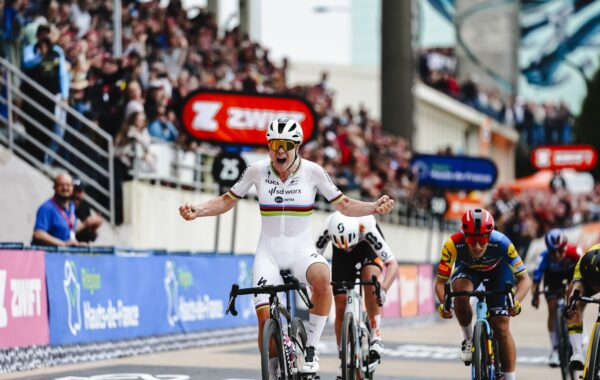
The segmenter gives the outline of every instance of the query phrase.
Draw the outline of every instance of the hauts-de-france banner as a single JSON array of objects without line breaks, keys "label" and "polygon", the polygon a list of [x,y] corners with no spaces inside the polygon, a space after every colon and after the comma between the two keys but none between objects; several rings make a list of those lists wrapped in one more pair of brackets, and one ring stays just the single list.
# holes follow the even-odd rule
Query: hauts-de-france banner
[{"label": "hauts-de-france banner", "polygon": [[237,283],[242,287],[252,286],[252,256],[221,256],[215,255],[185,256],[167,255],[142,257],[98,255],[74,255],[50,253],[46,256],[50,313],[50,344],[67,344],[124,339],[256,324],[252,297],[240,297],[237,306],[240,313],[236,318],[224,313],[232,283]]},{"label": "hauts-de-france banner", "polygon": [[0,250],[0,348],[8,348],[35,345],[48,345],[49,339],[46,287],[44,256],[44,251],[8,250]]}]

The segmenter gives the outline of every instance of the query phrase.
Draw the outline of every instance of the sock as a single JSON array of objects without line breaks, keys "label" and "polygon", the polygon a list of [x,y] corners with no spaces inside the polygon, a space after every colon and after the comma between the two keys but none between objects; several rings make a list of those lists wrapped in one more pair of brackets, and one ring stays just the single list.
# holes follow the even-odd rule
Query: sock
[{"label": "sock", "polygon": [[380,329],[381,319],[381,315],[379,314],[372,317],[370,319],[372,329],[375,333],[373,337],[372,338],[373,340],[377,339],[381,339],[381,333]]},{"label": "sock", "polygon": [[570,324],[569,322],[568,327],[569,337],[571,345],[573,349],[573,352],[579,354],[583,357],[582,344],[582,338],[583,324]]},{"label": "sock", "polygon": [[553,331],[549,332],[551,342],[551,346],[553,350],[557,350],[559,345],[559,339],[558,334],[556,331]]},{"label": "sock", "polygon": [[473,334],[473,321],[471,321],[469,325],[465,326],[460,325],[463,333],[463,336],[466,341],[468,341],[472,340]]},{"label": "sock", "polygon": [[309,314],[309,322],[307,328],[307,346],[312,346],[316,348],[318,344],[327,320],[327,316],[322,316],[314,314]]},{"label": "sock", "polygon": [[504,379],[507,380],[516,380],[516,372],[505,372],[504,375]]}]

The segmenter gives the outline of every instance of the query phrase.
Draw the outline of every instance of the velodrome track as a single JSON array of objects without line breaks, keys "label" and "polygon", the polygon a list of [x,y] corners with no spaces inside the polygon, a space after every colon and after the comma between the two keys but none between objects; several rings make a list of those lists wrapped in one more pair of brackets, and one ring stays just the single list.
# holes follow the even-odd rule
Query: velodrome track
[{"label": "velodrome track", "polygon": [[[225,380],[260,379],[260,365],[256,342],[251,342],[138,356],[113,360],[55,367],[31,371],[0,375],[0,379],[65,380],[183,380],[188,379]],[[462,338],[455,319],[441,322],[422,321],[390,325],[384,328],[386,351],[383,362],[376,372],[376,380],[447,380],[470,379],[470,370],[458,360],[459,345]],[[511,327],[517,343],[518,359],[517,375],[519,380],[552,380],[561,378],[558,369],[551,369],[545,364],[549,351],[546,323],[545,304],[538,310],[531,308],[527,298],[523,313],[511,321]],[[323,339],[321,350],[321,379],[334,380],[339,364],[332,334],[326,334]],[[597,315],[597,307],[588,307],[584,317],[588,332]]]}]

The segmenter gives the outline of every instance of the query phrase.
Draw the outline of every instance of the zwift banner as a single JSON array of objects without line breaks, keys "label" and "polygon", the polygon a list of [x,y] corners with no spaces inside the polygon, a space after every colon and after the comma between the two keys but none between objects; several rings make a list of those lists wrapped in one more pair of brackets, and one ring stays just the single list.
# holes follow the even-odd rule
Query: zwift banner
[{"label": "zwift banner", "polygon": [[48,320],[44,258],[44,252],[40,251],[8,250],[0,250],[0,348],[6,348],[35,345],[44,345],[49,343]]},{"label": "zwift banner", "polygon": [[224,315],[231,285],[236,282],[242,287],[251,286],[253,257],[247,256],[161,256],[139,257],[72,255],[51,253],[46,255],[50,317],[50,343],[54,345],[114,340],[256,324],[252,297],[242,297],[238,302],[239,316]]}]

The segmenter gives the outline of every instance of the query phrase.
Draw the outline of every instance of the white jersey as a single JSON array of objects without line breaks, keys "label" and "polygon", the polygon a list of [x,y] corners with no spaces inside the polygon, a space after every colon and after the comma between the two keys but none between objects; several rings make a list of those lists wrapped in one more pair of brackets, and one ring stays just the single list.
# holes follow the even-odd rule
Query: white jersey
[{"label": "white jersey", "polygon": [[[300,282],[308,283],[306,276],[309,267],[316,263],[328,264],[324,258],[316,252],[310,229],[316,193],[318,189],[332,204],[341,201],[344,197],[341,191],[334,185],[326,171],[318,165],[308,160],[301,160],[299,168],[284,182],[278,177],[269,160],[263,160],[250,165],[227,194],[236,201],[246,195],[252,186],[256,186],[262,220],[262,226],[253,268],[253,282],[255,286],[282,284],[280,270],[289,269]],[[268,295],[261,294],[255,297],[255,304],[257,308],[268,304]]]},{"label": "white jersey", "polygon": [[[390,248],[384,239],[377,226],[376,218],[372,215],[366,215],[368,216],[357,217],[359,225],[359,242],[367,242],[375,254],[384,262],[395,258]],[[317,251],[322,255],[331,239],[329,231],[337,226],[331,226],[330,222],[334,214],[331,214],[327,219],[318,236],[316,244]],[[358,244],[353,248],[355,249],[359,246]],[[343,252],[340,248],[339,252]]]},{"label": "white jersey", "polygon": [[262,227],[261,234],[270,237],[294,237],[309,232],[314,208],[314,203],[317,189],[321,192],[329,202],[336,203],[343,199],[343,194],[333,183],[326,171],[319,165],[310,161],[301,159],[299,168],[284,182],[280,179],[271,165],[271,161],[267,159],[255,163],[248,167],[241,177],[228,193],[230,197],[237,200],[245,196],[252,186],[256,187],[262,220]]}]

